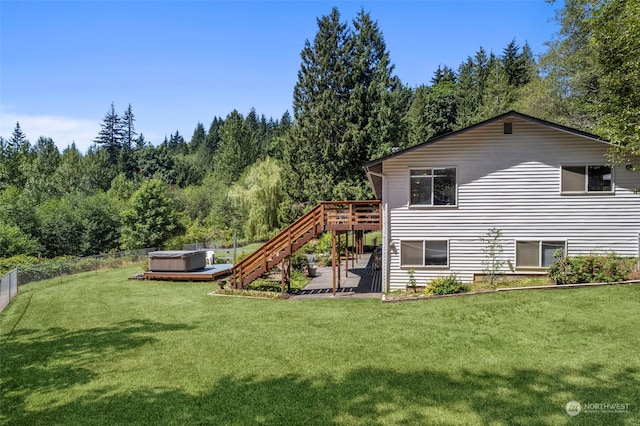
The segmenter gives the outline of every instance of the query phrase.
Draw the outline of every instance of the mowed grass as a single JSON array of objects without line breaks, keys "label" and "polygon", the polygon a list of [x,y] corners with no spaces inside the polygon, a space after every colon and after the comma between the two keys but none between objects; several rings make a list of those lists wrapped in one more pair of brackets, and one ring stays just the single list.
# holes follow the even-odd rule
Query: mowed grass
[{"label": "mowed grass", "polygon": [[[255,425],[259,424],[372,425],[422,424],[428,425],[595,424],[640,424],[640,286],[629,285],[558,291],[526,291],[384,305],[378,300],[347,299],[300,301],[242,299],[207,296],[214,284],[127,281],[137,270],[133,268],[94,272],[27,285],[0,317],[0,424],[128,425],[169,424]],[[569,417],[564,408],[572,400],[585,404],[629,404],[623,411],[598,410]]]}]

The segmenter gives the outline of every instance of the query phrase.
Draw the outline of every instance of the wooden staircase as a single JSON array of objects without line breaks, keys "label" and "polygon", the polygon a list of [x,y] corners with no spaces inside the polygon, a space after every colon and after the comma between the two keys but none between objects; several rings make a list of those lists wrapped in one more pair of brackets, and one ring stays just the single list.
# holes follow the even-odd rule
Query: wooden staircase
[{"label": "wooden staircase", "polygon": [[377,230],[381,229],[381,205],[379,201],[344,201],[342,202],[323,202],[294,222],[246,258],[233,266],[229,280],[232,287],[237,288],[243,288],[272,269],[285,259],[293,254],[305,244],[325,231],[329,230],[339,233],[358,231]]}]

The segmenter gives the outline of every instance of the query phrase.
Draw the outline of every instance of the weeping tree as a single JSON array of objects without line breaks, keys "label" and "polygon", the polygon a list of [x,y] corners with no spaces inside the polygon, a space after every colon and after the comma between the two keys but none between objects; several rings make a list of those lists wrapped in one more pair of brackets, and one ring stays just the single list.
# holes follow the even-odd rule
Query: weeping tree
[{"label": "weeping tree", "polygon": [[264,240],[270,238],[280,227],[278,216],[280,205],[283,201],[282,168],[278,160],[268,157],[250,166],[243,174],[237,183],[233,185],[229,191],[229,196],[234,206],[240,210],[245,218],[243,228],[245,237],[250,240]]}]

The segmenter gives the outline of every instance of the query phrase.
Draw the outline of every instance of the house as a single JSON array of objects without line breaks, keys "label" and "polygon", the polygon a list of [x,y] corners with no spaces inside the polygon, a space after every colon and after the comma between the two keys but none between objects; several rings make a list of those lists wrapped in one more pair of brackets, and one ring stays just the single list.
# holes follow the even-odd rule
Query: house
[{"label": "house", "polygon": [[640,252],[640,195],[633,190],[640,187],[640,174],[624,166],[612,168],[607,165],[608,142],[594,135],[512,111],[483,122],[367,163],[365,168],[376,197],[382,204],[382,267],[383,290],[405,289],[409,269],[413,269],[418,285],[436,277],[455,273],[460,280],[470,282],[485,270],[487,242],[483,240],[492,229],[500,230],[502,272],[509,274],[544,274],[560,248],[569,256],[613,252],[619,255],[637,257]]}]

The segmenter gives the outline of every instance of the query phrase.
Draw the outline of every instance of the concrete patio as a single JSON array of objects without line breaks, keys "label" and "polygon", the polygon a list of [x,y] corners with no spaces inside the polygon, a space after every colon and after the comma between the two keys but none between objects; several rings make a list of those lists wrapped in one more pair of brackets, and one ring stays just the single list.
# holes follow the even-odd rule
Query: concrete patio
[{"label": "concrete patio", "polygon": [[345,273],[343,262],[340,277],[340,288],[336,288],[336,295],[333,294],[332,266],[317,267],[316,275],[307,286],[290,299],[295,300],[315,299],[328,298],[342,298],[346,297],[357,298],[381,298],[381,275],[379,267],[375,267],[372,253],[366,253],[356,260],[354,265],[352,259],[349,260],[349,271]]}]

